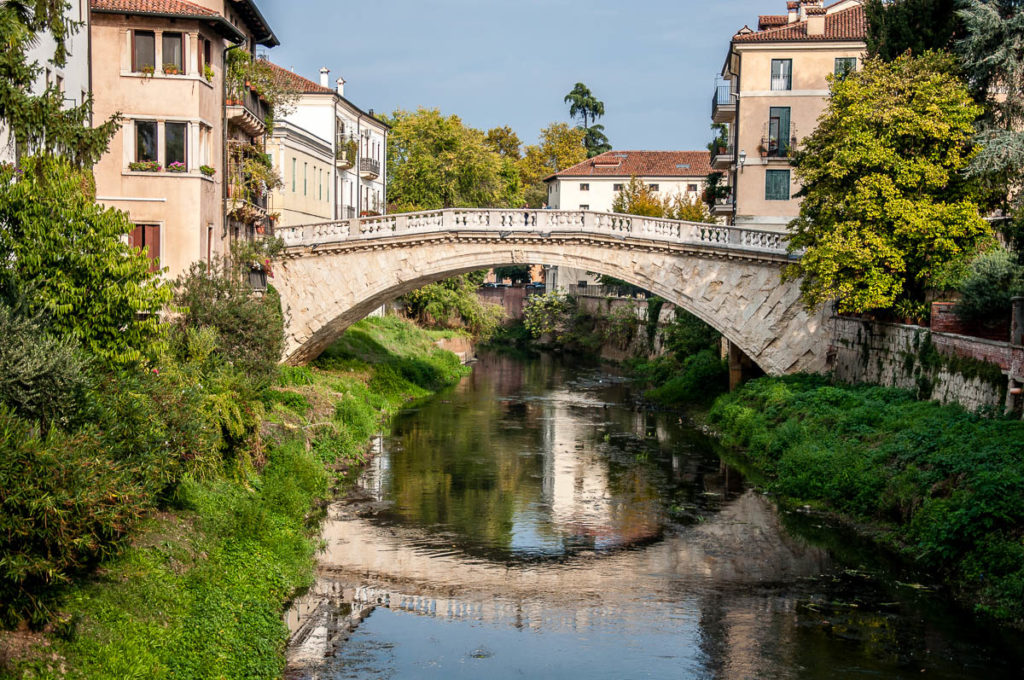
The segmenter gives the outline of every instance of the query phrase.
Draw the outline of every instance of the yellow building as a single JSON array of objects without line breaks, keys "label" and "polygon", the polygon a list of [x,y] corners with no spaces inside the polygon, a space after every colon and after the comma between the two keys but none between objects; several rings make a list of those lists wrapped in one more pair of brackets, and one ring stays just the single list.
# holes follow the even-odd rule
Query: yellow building
[{"label": "yellow building", "polygon": [[279,43],[253,2],[246,0],[91,0],[92,75],[95,119],[102,120],[119,111],[123,116],[123,126],[113,139],[107,153],[94,168],[99,202],[128,212],[136,226],[131,238],[134,245],[147,248],[155,266],[168,267],[172,277],[186,270],[190,264],[224,252],[230,239],[252,235],[260,224],[261,206],[249,211],[258,218],[246,220],[225,217],[238,197],[232,195],[225,141],[254,140],[265,134],[266,106],[254,92],[234,93],[229,106],[225,94],[226,56],[230,48],[251,52],[257,44],[272,47]]},{"label": "yellow building", "polygon": [[714,211],[735,225],[782,231],[799,213],[799,199],[793,197],[800,188],[793,174],[789,155],[812,130],[826,105],[828,94],[827,76],[857,69],[866,51],[866,20],[862,0],[841,0],[825,7],[820,0],[788,1],[786,15],[760,15],[756,31],[746,26],[732,38],[722,74],[723,82],[716,86],[712,102],[712,120],[728,127],[728,143],[712,155],[712,168],[725,174],[732,189],[731,195],[720,200]]}]

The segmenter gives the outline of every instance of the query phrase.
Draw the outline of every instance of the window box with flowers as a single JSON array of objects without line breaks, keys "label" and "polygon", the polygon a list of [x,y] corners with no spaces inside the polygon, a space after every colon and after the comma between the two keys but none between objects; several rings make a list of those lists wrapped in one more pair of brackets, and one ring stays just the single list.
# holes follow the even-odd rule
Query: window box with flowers
[{"label": "window box with flowers", "polygon": [[178,64],[172,63],[165,63],[163,66],[163,70],[164,74],[169,75],[176,75],[181,74],[181,69]]},{"label": "window box with flowers", "polygon": [[155,72],[155,67],[151,64],[147,64],[142,66],[139,70],[141,74],[145,77],[152,77]]},{"label": "window box with flowers", "polygon": [[206,177],[211,177],[216,174],[216,170],[214,167],[204,164],[199,167],[201,174]]},{"label": "window box with flowers", "polygon": [[163,169],[158,161],[138,161],[129,163],[129,170],[136,172],[159,172]]},{"label": "window box with flowers", "polygon": [[171,163],[167,166],[167,171],[177,173],[184,173],[187,171],[187,167],[185,163],[176,161]]}]

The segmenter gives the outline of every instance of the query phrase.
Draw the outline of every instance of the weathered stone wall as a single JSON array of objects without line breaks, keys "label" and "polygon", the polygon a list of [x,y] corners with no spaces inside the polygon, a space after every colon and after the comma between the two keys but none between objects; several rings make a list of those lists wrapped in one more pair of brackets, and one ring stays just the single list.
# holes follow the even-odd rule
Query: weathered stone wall
[{"label": "weathered stone wall", "polygon": [[665,329],[675,318],[676,306],[669,302],[664,302],[660,308],[653,335],[651,336],[648,315],[651,309],[646,299],[619,298],[586,296],[576,296],[579,309],[592,316],[605,320],[625,310],[637,319],[637,329],[625,343],[612,341],[605,342],[600,349],[600,358],[618,362],[630,358],[653,358],[664,354]]},{"label": "weathered stone wall", "polygon": [[498,287],[496,288],[481,288],[478,292],[478,297],[483,303],[497,304],[503,307],[507,318],[519,320],[523,318],[523,310],[528,291],[523,287]]},{"label": "weathered stone wall", "polygon": [[945,333],[931,332],[929,328],[838,317],[833,319],[829,356],[829,364],[837,379],[852,383],[866,382],[913,390],[922,398],[928,398],[944,403],[957,403],[972,411],[986,410],[1001,413],[1006,403],[1008,379],[1004,374],[1010,367],[1014,353],[1008,343]]}]

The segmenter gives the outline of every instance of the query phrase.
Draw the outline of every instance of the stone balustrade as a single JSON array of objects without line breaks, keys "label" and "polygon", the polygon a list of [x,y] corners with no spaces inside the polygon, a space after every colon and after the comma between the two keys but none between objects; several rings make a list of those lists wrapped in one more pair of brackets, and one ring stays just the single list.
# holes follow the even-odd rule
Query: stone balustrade
[{"label": "stone balustrade", "polygon": [[340,220],[329,222],[276,228],[275,232],[289,248],[296,248],[389,237],[463,231],[482,232],[492,231],[502,238],[515,234],[579,234],[680,244],[713,246],[735,250],[778,255],[787,254],[786,234],[739,227],[601,212],[521,209],[445,209],[439,210]]}]

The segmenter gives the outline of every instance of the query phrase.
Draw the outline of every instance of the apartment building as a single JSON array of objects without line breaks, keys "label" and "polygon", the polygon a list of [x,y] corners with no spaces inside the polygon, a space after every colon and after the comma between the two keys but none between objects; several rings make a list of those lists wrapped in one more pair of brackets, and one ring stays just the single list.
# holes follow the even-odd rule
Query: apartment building
[{"label": "apartment building", "polygon": [[[711,172],[710,153],[706,151],[609,151],[558,172],[546,178],[548,194],[548,206],[553,209],[610,212],[616,196],[634,176],[660,195],[671,198],[679,197],[686,201],[701,201],[707,176]],[[596,282],[596,278],[584,271],[565,267],[553,267],[544,272],[548,290],[570,286],[590,285]]]},{"label": "apartment building", "polygon": [[259,149],[266,131],[267,105],[253,88],[228,76],[229,60],[250,60],[257,45],[274,47],[279,41],[252,0],[91,0],[92,76],[95,95],[94,116],[102,120],[119,111],[125,118],[107,153],[94,168],[99,202],[128,212],[136,226],[130,241],[148,252],[156,267],[167,267],[172,277],[186,270],[191,263],[225,253],[232,239],[252,237],[266,226],[266,194],[244,182],[242,149]]},{"label": "apartment building", "polygon": [[277,65],[272,65],[277,81],[298,97],[277,121],[268,143],[268,152],[283,171],[284,184],[272,194],[270,210],[279,215],[277,223],[283,226],[382,214],[386,211],[386,149],[389,126],[376,118],[371,111],[364,111],[345,97],[345,79],[338,78],[333,89],[329,83],[330,71],[325,67],[320,70],[318,83]]},{"label": "apartment building", "polygon": [[[66,16],[67,20],[80,25],[66,40],[67,56],[64,65],[58,67],[52,63],[56,48],[53,38],[48,33],[40,34],[37,43],[28,50],[26,57],[29,62],[35,62],[41,67],[31,91],[33,95],[41,95],[48,87],[53,86],[63,93],[66,109],[81,105],[91,92],[90,75],[90,55],[89,0],[70,0],[70,7]],[[0,120],[0,162],[16,162],[18,153],[13,140]]]},{"label": "apartment building", "polygon": [[793,174],[790,157],[802,138],[813,132],[828,100],[828,75],[842,75],[858,68],[866,52],[866,20],[862,0],[842,0],[826,6],[819,0],[788,1],[786,14],[759,16],[756,31],[746,26],[733,36],[721,75],[712,98],[712,121],[728,126],[727,143],[716,150],[711,161],[713,168],[726,176],[732,192],[718,201],[713,211],[733,224],[782,231],[799,213],[799,199],[794,197],[800,187]]}]

